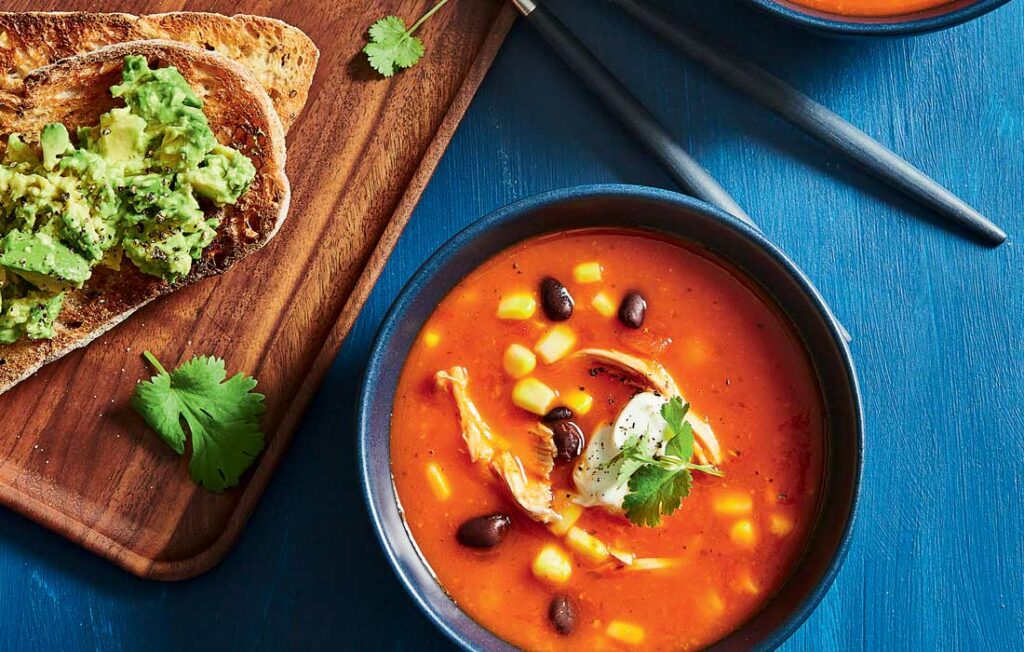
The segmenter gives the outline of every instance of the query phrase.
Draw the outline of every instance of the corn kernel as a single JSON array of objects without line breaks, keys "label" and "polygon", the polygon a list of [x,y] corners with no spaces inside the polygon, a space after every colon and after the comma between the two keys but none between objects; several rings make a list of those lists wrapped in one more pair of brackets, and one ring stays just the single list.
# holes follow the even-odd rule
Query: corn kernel
[{"label": "corn kernel", "polygon": [[553,390],[542,382],[531,376],[518,381],[513,388],[512,397],[513,402],[516,406],[541,416],[546,415],[557,396]]},{"label": "corn kernel", "polygon": [[511,320],[526,320],[531,318],[535,314],[537,306],[536,300],[532,295],[524,293],[517,293],[503,297],[499,303],[497,311],[497,318]]},{"label": "corn kernel", "polygon": [[584,530],[575,526],[571,526],[568,530],[565,536],[565,542],[570,548],[585,559],[596,564],[607,560],[609,553],[607,548],[604,543]]},{"label": "corn kernel", "polygon": [[614,300],[606,292],[602,291],[595,295],[591,302],[592,307],[600,314],[605,317],[614,317],[617,311],[617,306]]},{"label": "corn kernel", "polygon": [[588,413],[593,406],[594,400],[592,396],[580,390],[572,390],[563,397],[564,404],[571,409],[577,415],[584,415]]},{"label": "corn kernel", "polygon": [[543,547],[534,560],[532,566],[532,573],[539,579],[546,582],[557,584],[563,584],[570,579],[572,572],[572,565],[566,553],[557,545],[550,544]]},{"label": "corn kernel", "polygon": [[548,364],[554,363],[569,353],[575,345],[576,337],[573,331],[566,325],[560,324],[551,329],[541,337],[534,348],[544,362]]},{"label": "corn kernel", "polygon": [[772,533],[778,536],[786,536],[792,531],[794,524],[790,518],[782,514],[772,514],[769,519],[769,528]]},{"label": "corn kernel", "polygon": [[433,493],[438,499],[443,501],[448,500],[451,496],[451,489],[446,477],[440,467],[437,463],[431,462],[426,466],[426,472],[428,483]]},{"label": "corn kernel", "polygon": [[727,492],[716,495],[713,500],[713,507],[718,514],[730,516],[741,516],[749,514],[752,509],[752,499],[749,494],[740,492]]},{"label": "corn kernel", "polygon": [[748,547],[753,546],[756,541],[756,535],[753,523],[749,520],[744,519],[735,522],[730,531],[730,536],[735,543]]},{"label": "corn kernel", "polygon": [[568,502],[563,506],[556,510],[561,517],[561,520],[552,522],[548,527],[549,531],[560,537],[564,536],[575,524],[583,513],[583,507],[576,503],[572,502]]},{"label": "corn kernel", "polygon": [[423,342],[426,347],[431,348],[436,348],[441,340],[441,335],[437,331],[429,330],[423,333]]},{"label": "corn kernel", "polygon": [[736,590],[740,592],[756,595],[760,593],[760,587],[749,572],[745,571],[737,577],[733,585]]},{"label": "corn kernel", "polygon": [[576,282],[585,284],[598,282],[602,280],[602,266],[597,261],[589,261],[576,265],[573,271],[573,276]]},{"label": "corn kernel", "polygon": [[725,610],[725,605],[720,595],[715,591],[710,591],[705,598],[705,605],[709,613],[716,615],[720,614]]},{"label": "corn kernel", "polygon": [[609,623],[605,633],[611,638],[626,644],[636,646],[642,644],[645,638],[645,631],[641,626],[618,620],[614,620]]},{"label": "corn kernel", "polygon": [[503,365],[506,372],[514,378],[520,378],[529,374],[536,368],[536,357],[532,351],[523,345],[513,343],[506,349],[503,360]]}]

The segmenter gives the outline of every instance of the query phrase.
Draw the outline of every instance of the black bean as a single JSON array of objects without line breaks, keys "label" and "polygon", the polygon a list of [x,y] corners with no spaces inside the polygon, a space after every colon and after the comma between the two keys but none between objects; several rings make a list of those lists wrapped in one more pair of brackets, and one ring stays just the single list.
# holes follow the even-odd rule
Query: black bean
[{"label": "black bean", "polygon": [[546,423],[550,423],[562,420],[572,419],[574,415],[570,408],[563,406],[552,408],[541,420]]},{"label": "black bean", "polygon": [[570,462],[580,456],[584,447],[584,436],[580,427],[572,421],[564,420],[555,422],[552,426],[553,436],[556,452],[555,459],[559,461]]},{"label": "black bean", "polygon": [[647,307],[647,303],[640,293],[633,291],[627,294],[623,299],[620,305],[618,313],[619,320],[626,326],[630,328],[637,329],[642,326],[646,315]]},{"label": "black bean", "polygon": [[459,528],[457,532],[457,539],[460,544],[471,548],[486,549],[495,547],[501,543],[511,528],[512,522],[508,516],[502,513],[495,513],[476,517],[465,521]]},{"label": "black bean", "polygon": [[574,630],[577,618],[577,608],[574,602],[570,597],[562,595],[557,595],[551,600],[548,613],[549,618],[555,629],[562,635],[568,635]]},{"label": "black bean", "polygon": [[542,280],[540,289],[541,303],[546,316],[553,321],[565,321],[571,317],[574,307],[574,301],[566,287],[559,281],[552,277],[546,277]]}]

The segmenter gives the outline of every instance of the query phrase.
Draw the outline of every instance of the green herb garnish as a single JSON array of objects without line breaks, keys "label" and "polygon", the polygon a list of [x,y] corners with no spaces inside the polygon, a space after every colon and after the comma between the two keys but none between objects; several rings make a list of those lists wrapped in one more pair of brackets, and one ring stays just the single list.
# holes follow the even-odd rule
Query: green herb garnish
[{"label": "green herb garnish", "polygon": [[635,525],[653,527],[660,524],[662,515],[671,515],[680,506],[682,499],[688,496],[692,485],[692,471],[697,471],[721,477],[723,473],[713,466],[694,464],[689,461],[693,453],[694,439],[692,428],[684,419],[690,407],[678,397],[674,397],[661,407],[661,415],[667,424],[665,439],[666,443],[664,455],[653,457],[641,450],[641,437],[634,436],[627,440],[619,454],[608,462],[612,464],[620,462],[618,480],[620,484],[628,483],[629,492],[623,502],[623,508],[628,519]]},{"label": "green herb garnish", "polygon": [[369,33],[370,42],[363,48],[371,66],[384,77],[392,77],[397,70],[409,68],[417,64],[425,52],[424,42],[413,34],[431,17],[450,0],[441,0],[436,4],[407,30],[404,20],[396,16],[388,16],[379,20],[370,27]]},{"label": "green herb garnish", "polygon": [[258,383],[251,377],[239,374],[225,381],[227,375],[224,360],[206,356],[196,356],[169,374],[150,352],[142,354],[158,373],[149,380],[138,384],[132,399],[132,406],[172,449],[180,455],[185,451],[186,433],[182,422],[187,425],[191,436],[192,455],[189,465],[190,475],[195,482],[209,490],[219,492],[238,484],[240,476],[247,470],[264,447],[264,435],[259,429],[259,417],[265,410],[264,395],[252,392]]}]

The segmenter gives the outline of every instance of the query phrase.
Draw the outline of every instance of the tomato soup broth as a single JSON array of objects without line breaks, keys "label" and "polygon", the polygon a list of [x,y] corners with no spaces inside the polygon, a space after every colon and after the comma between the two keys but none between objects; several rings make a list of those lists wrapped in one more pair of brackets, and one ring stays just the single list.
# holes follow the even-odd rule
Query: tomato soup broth
[{"label": "tomato soup broth", "polygon": [[931,9],[950,4],[955,0],[793,0],[782,4],[790,4],[818,10],[824,12],[847,16],[868,17],[879,17],[902,16]]},{"label": "tomato soup broth", "polygon": [[[786,321],[757,290],[717,261],[661,236],[633,230],[585,229],[538,237],[507,249],[470,274],[438,305],[410,351],[397,388],[392,419],[391,460],[395,486],[409,531],[442,586],[461,609],[499,636],[525,649],[691,649],[709,645],[743,624],[779,588],[803,550],[816,513],[823,469],[824,417],[816,380],[803,348]],[[720,477],[694,470],[692,489],[676,511],[655,527],[641,527],[603,507],[573,508],[573,471],[581,462],[557,463],[551,473],[555,512],[572,515],[546,525],[518,506],[506,485],[487,465],[472,461],[452,396],[438,387],[436,372],[461,365],[467,372],[466,392],[501,448],[513,452],[529,471],[538,452],[532,434],[542,417],[515,405],[512,398],[519,381],[508,372],[506,352],[514,343],[531,350],[556,326],[574,334],[573,351],[604,347],[661,363],[695,411],[706,419],[721,446]],[[574,421],[589,439],[601,425],[611,423],[638,390],[600,363],[569,353],[549,364],[541,356],[527,375],[557,393],[550,406],[570,405]],[[540,285],[545,277],[559,278],[575,302],[571,318],[553,323],[539,306],[512,319],[497,317],[497,308],[510,297],[525,295],[541,301]],[[469,519],[496,512],[506,515],[511,524],[500,544],[486,550],[464,546],[456,533]],[[616,308],[628,291],[641,292],[648,308],[641,328],[628,328],[608,305]],[[557,576],[538,572],[539,557],[553,547],[562,566]],[[571,604],[571,628],[555,622],[555,597]],[[558,525],[572,525],[576,536],[566,535]]]}]

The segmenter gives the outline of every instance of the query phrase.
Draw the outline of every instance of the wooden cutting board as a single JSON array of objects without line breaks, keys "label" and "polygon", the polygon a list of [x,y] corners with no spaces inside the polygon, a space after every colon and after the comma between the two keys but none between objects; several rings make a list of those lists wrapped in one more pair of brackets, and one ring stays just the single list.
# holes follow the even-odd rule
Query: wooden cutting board
[{"label": "wooden cutting board", "polygon": [[[0,502],[139,576],[165,580],[188,578],[212,568],[233,545],[285,450],[298,421],[337,352],[514,18],[501,0],[454,0],[420,31],[429,49],[420,65],[386,81],[372,73],[360,52],[368,25],[392,12],[412,21],[433,4],[431,0],[288,0],[185,2],[0,2],[3,10],[97,10],[147,13],[183,10],[257,13],[283,19],[310,34],[322,54],[306,108],[288,135],[288,172],[293,192],[289,218],[272,243],[225,274],[155,302],[91,345],[57,361],[0,398]],[[268,438],[266,450],[238,487],[218,496],[197,488],[188,477],[187,460],[172,453],[128,406],[135,383],[150,375],[139,354],[148,348],[169,368],[199,353],[224,357],[230,372],[244,371],[257,377],[269,409],[261,421]]]}]

